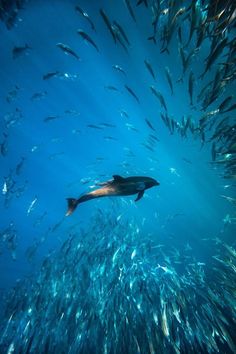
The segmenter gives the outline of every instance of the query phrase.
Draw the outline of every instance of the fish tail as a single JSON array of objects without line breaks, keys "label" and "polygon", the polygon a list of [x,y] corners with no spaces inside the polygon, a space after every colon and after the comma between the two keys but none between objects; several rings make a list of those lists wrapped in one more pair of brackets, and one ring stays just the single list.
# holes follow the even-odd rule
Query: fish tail
[{"label": "fish tail", "polygon": [[166,48],[161,49],[160,53],[168,52],[166,53],[170,54],[168,47],[164,47]]},{"label": "fish tail", "polygon": [[74,211],[79,203],[78,199],[72,198],[67,198],[68,206],[68,211],[67,209],[66,216],[67,216],[71,215]]}]

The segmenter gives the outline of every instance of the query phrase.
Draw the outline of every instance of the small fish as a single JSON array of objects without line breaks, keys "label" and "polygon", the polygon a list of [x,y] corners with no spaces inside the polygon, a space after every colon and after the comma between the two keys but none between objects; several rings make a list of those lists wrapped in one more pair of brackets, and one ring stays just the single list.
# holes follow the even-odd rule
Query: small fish
[{"label": "small fish", "polygon": [[151,123],[146,117],[145,120],[148,126],[154,131],[156,131],[152,124]]},{"label": "small fish", "polygon": [[77,129],[72,129],[71,133],[74,134],[80,134],[81,132],[81,130]]},{"label": "small fish", "polygon": [[120,113],[121,117],[124,118],[122,117],[129,118],[129,116],[127,112],[123,110],[121,110]]},{"label": "small fish", "polygon": [[117,218],[116,220],[117,222],[121,219],[122,215],[121,213]]},{"label": "small fish", "polygon": [[149,61],[145,60],[144,61],[145,65],[147,69],[153,78],[155,81],[156,79],[155,74],[153,69]]},{"label": "small fish", "polygon": [[6,99],[8,103],[12,103],[11,102],[16,99],[18,92],[20,89],[17,85],[14,86],[16,87],[12,90],[8,92]]},{"label": "small fish", "polygon": [[91,180],[91,178],[83,178],[79,181],[83,184],[86,184],[90,182]]},{"label": "small fish", "polygon": [[126,40],[120,31],[120,28],[115,24],[115,20],[112,25],[112,29],[115,35],[118,42],[119,42],[126,52],[128,55],[128,50],[126,42]]},{"label": "small fish", "polygon": [[76,110],[68,109],[64,111],[66,112],[64,113],[72,115],[76,117],[80,115],[80,112]]},{"label": "small fish", "polygon": [[83,39],[89,43],[99,52],[98,46],[96,44],[89,35],[82,30],[80,29],[78,29],[77,32]]},{"label": "small fish", "polygon": [[38,150],[39,149],[39,145],[35,145],[31,148],[31,152],[34,152]]},{"label": "small fish", "polygon": [[95,129],[102,130],[103,128],[97,125],[92,124],[88,124],[87,127]]},{"label": "small fish", "polygon": [[170,71],[168,67],[165,67],[165,72],[167,79],[169,85],[171,90],[171,94],[173,95],[173,86],[171,76]]},{"label": "small fish", "polygon": [[66,72],[62,73],[64,72],[60,73],[59,72],[58,77],[59,79],[67,81],[74,81],[78,79],[79,75],[77,74],[73,74]]},{"label": "small fish", "polygon": [[156,43],[156,38],[154,34],[153,36],[151,36],[147,38],[149,41],[153,41],[155,45],[157,42]]},{"label": "small fish", "polygon": [[25,159],[25,157],[22,157],[20,162],[17,164],[15,172],[16,172],[16,175],[20,175],[22,169]]},{"label": "small fish", "polygon": [[224,110],[228,105],[231,100],[232,100],[233,96],[232,94],[231,96],[229,96],[220,104],[218,108],[220,113],[224,111]]},{"label": "small fish", "polygon": [[171,174],[176,175],[177,177],[181,177],[180,176],[177,171],[176,168],[175,168],[171,167],[173,168],[169,168]]},{"label": "small fish", "polygon": [[215,142],[213,142],[211,152],[212,157],[212,161],[215,161],[216,159],[216,146]]},{"label": "small fish", "polygon": [[138,103],[140,103],[140,100],[139,99],[132,89],[126,85],[125,86],[125,87],[130,94],[135,98]]},{"label": "small fish", "polygon": [[117,71],[121,72],[122,73],[126,76],[126,72],[118,65],[113,65],[112,68],[113,68]]},{"label": "small fish", "polygon": [[54,232],[61,226],[64,221],[64,219],[63,217],[60,221],[53,225],[53,227],[50,227],[50,231],[53,233]]},{"label": "small fish", "polygon": [[236,205],[236,199],[228,196],[222,195],[220,196],[225,199],[231,203],[235,205]]},{"label": "small fish", "polygon": [[56,46],[62,50],[66,55],[70,55],[75,57],[76,59],[80,60],[80,58],[68,45],[61,43],[57,43]]},{"label": "small fish", "polygon": [[190,99],[190,104],[193,105],[193,90],[194,80],[194,76],[192,70],[191,70],[189,75],[188,88]]},{"label": "small fish", "polygon": [[132,124],[128,123],[124,124],[127,126],[128,130],[132,130],[136,132],[139,132],[138,129],[135,128]]},{"label": "small fish", "polygon": [[104,139],[108,141],[110,140],[117,141],[117,139],[111,136],[104,136]]},{"label": "small fish", "polygon": [[115,43],[117,42],[116,36],[113,30],[111,23],[109,19],[105,13],[103,9],[100,9],[100,13],[106,25],[112,36]]},{"label": "small fish", "polygon": [[[112,263],[114,263],[120,250],[120,247],[119,247],[114,254],[112,258]],[[118,215],[118,217],[119,219],[117,221],[121,220],[120,219]]]},{"label": "small fish", "polygon": [[75,10],[81,14],[89,23],[92,29],[92,30],[96,31],[94,24],[87,13],[84,11],[83,11],[81,7],[77,6],[75,6]]},{"label": "small fish", "polygon": [[100,123],[100,127],[101,126],[112,128],[115,128],[116,126],[116,125],[108,123]]},{"label": "small fish", "polygon": [[3,195],[7,194],[8,191],[7,184],[8,183],[4,182],[3,189],[2,188],[2,193]]},{"label": "small fish", "polygon": [[206,58],[207,63],[206,61],[205,71],[201,74],[200,78],[203,78],[204,76],[209,70],[213,64],[217,59],[225,48],[228,43],[227,42],[228,39],[226,38],[224,38],[215,48],[209,55],[207,59]]},{"label": "small fish", "polygon": [[230,153],[236,153],[236,142],[232,142],[232,143],[229,147]]},{"label": "small fish", "polygon": [[153,94],[157,97],[159,101],[166,111],[167,111],[167,108],[164,98],[161,93],[154,88],[154,86],[150,86],[150,88]]},{"label": "small fish", "polygon": [[182,160],[190,164],[192,164],[192,163],[189,159],[183,158],[182,159]]},{"label": "small fish", "polygon": [[43,76],[43,80],[48,80],[52,78],[57,76],[59,73],[59,71],[54,71],[56,72],[49,72],[44,75]]},{"label": "small fish", "polygon": [[51,160],[54,160],[56,157],[64,155],[64,152],[58,152],[53,154],[52,154],[47,157]]},{"label": "small fish", "polygon": [[136,249],[134,249],[131,255],[131,260],[133,260],[137,253]]},{"label": "small fish", "polygon": [[182,136],[186,137],[186,133],[191,123],[191,116],[188,116],[187,120],[185,116],[183,116],[182,123],[182,128],[183,126],[182,132]]},{"label": "small fish", "polygon": [[167,323],[166,309],[166,305],[164,305],[164,308],[162,313],[161,322],[161,326],[163,333],[165,337],[168,337],[170,333],[169,330],[168,321]]},{"label": "small fish", "polygon": [[129,1],[130,0],[124,0],[124,1],[131,16],[134,21],[135,23],[136,21],[136,20],[133,10]]},{"label": "small fish", "polygon": [[183,68],[183,72],[181,78],[176,81],[179,82],[183,82],[183,79],[184,75],[188,68],[190,64],[192,57],[196,54],[198,50],[195,48],[191,51],[189,52],[188,56],[185,56],[185,53],[182,47],[179,48],[179,52],[181,59]]},{"label": "small fish", "polygon": [[206,37],[206,31],[208,27],[209,26],[205,24],[207,23],[204,23],[198,27],[197,30],[197,39],[196,48],[199,49],[200,49],[201,46],[203,41]]},{"label": "small fish", "polygon": [[34,223],[34,227],[39,226],[42,222],[45,217],[46,217],[47,213],[48,212],[44,212],[41,216],[38,217]]},{"label": "small fish", "polygon": [[116,86],[109,85],[108,86],[104,86],[104,88],[112,91],[119,91],[118,88],[114,87]]},{"label": "small fish", "polygon": [[25,54],[27,54],[28,50],[31,49],[33,49],[27,44],[23,45],[25,46],[18,46],[20,47],[15,46],[12,51],[12,55],[13,59],[15,59]]},{"label": "small fish", "polygon": [[121,34],[124,40],[126,41],[127,45],[130,45],[130,43],[126,34],[124,30],[120,24],[116,21],[113,22],[113,23],[117,28]]},{"label": "small fish", "polygon": [[[160,141],[155,135],[151,134],[149,134],[149,136],[152,140],[159,141]],[[155,131],[156,131],[156,130],[155,129]]]},{"label": "small fish", "polygon": [[179,42],[182,46],[183,45],[182,38],[182,30],[181,26],[179,26],[178,31],[178,36]]},{"label": "small fish", "polygon": [[28,215],[33,211],[35,203],[36,203],[38,199],[36,196],[33,201],[31,203],[27,211],[27,215]]},{"label": "small fish", "polygon": [[0,142],[0,151],[1,155],[5,157],[7,155],[8,149],[7,145],[8,145],[7,139],[8,135],[5,133],[3,133],[5,139],[4,140],[1,144]]},{"label": "small fish", "polygon": [[236,109],[236,104],[234,104],[227,109],[222,112],[223,113],[225,113]]},{"label": "small fish", "polygon": [[58,116],[49,116],[45,118],[44,117],[44,122],[46,122],[57,119],[60,117]]},{"label": "small fish", "polygon": [[142,143],[143,146],[149,150],[153,152],[155,152],[155,150],[147,143]]},{"label": "small fish", "polygon": [[145,6],[146,7],[148,7],[148,1],[146,0],[139,0],[138,2],[137,0],[136,6],[138,6],[143,3]]},{"label": "small fish", "polygon": [[63,142],[63,139],[61,138],[55,138],[57,137],[51,139],[52,144],[53,143],[59,143]]},{"label": "small fish", "polygon": [[47,91],[43,91],[45,92],[37,92],[32,95],[30,99],[31,99],[31,101],[35,100],[39,100],[43,98],[47,95]]},{"label": "small fish", "polygon": [[153,40],[153,41],[156,45],[156,40],[157,28],[159,20],[161,14],[160,3],[158,2],[153,2],[151,8],[153,17],[152,17],[153,35],[154,36],[149,37],[148,40]]},{"label": "small fish", "polygon": [[193,34],[197,27],[198,17],[198,13],[196,3],[196,1],[193,1],[191,4],[190,21],[190,27],[189,38],[187,43],[186,46],[188,46],[192,38]]}]

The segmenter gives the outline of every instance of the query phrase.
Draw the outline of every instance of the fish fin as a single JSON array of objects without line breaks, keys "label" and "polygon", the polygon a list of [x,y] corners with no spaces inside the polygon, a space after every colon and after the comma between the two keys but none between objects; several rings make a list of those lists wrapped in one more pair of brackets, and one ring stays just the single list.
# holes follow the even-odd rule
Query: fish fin
[{"label": "fish fin", "polygon": [[67,216],[71,215],[74,211],[76,208],[78,204],[78,199],[72,198],[67,198],[68,205],[68,209],[66,215]]},{"label": "fish fin", "polygon": [[126,179],[122,177],[123,176],[117,175],[113,175],[113,178],[115,182],[122,182]]},{"label": "fish fin", "polygon": [[143,190],[139,192],[136,199],[135,198],[135,202],[136,202],[142,198],[144,194],[144,190]]},{"label": "fish fin", "polygon": [[148,40],[151,41],[153,41],[156,45],[156,40],[155,35],[148,37]]},{"label": "fish fin", "polygon": [[166,47],[164,48],[159,52],[162,53],[167,52],[169,56],[170,53],[168,47]]}]

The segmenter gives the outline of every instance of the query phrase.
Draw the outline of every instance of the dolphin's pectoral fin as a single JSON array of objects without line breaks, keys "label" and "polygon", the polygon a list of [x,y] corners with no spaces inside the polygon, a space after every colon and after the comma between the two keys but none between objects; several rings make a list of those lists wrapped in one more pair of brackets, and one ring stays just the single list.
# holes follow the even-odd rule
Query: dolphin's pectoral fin
[{"label": "dolphin's pectoral fin", "polygon": [[125,178],[121,177],[123,176],[117,175],[113,175],[113,178],[115,182],[124,182]]},{"label": "dolphin's pectoral fin", "polygon": [[135,198],[135,202],[139,200],[143,197],[144,193],[144,190],[143,190],[139,192],[136,199]]}]

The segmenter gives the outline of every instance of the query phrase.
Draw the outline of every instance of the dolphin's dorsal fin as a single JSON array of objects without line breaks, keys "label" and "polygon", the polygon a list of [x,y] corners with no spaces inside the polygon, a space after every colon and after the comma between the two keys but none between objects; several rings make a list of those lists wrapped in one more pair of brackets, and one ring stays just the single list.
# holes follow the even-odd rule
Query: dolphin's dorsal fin
[{"label": "dolphin's dorsal fin", "polygon": [[136,199],[135,198],[135,202],[139,200],[143,197],[144,193],[144,190],[143,190],[139,192]]},{"label": "dolphin's dorsal fin", "polygon": [[113,175],[113,178],[115,182],[122,182],[126,179],[122,177],[123,176],[117,175]]}]

